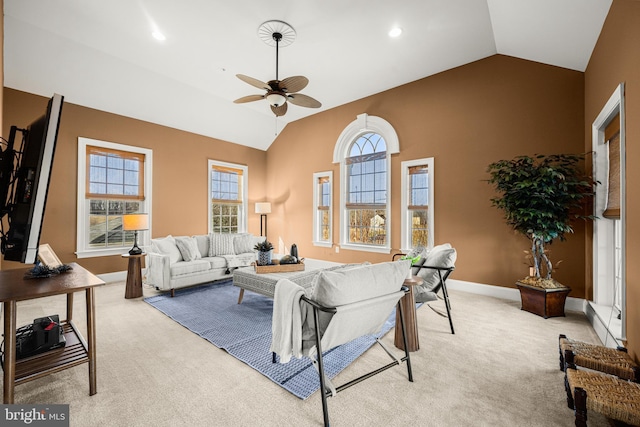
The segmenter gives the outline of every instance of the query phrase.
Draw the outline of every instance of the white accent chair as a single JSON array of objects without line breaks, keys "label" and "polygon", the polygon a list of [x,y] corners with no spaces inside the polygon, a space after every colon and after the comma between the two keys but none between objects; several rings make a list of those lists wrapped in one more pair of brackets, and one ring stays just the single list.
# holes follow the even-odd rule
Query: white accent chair
[{"label": "white accent chair", "polygon": [[[327,398],[378,373],[406,362],[409,382],[413,382],[410,358],[404,326],[404,316],[399,301],[408,290],[403,284],[410,266],[410,261],[401,261],[367,265],[346,269],[320,272],[312,289],[306,293],[302,287],[285,279],[278,282],[274,299],[273,340],[271,350],[281,356],[281,361],[288,361],[291,355],[298,357],[305,355],[311,359],[319,374],[324,423],[325,427],[329,425]],[[399,309],[405,350],[403,357],[399,357],[379,340],[377,341],[392,359],[390,363],[339,386],[335,387],[325,375],[322,353],[360,337],[379,332],[393,311],[395,305]],[[287,340],[292,336],[296,337],[286,345],[282,346],[281,339]],[[291,298],[292,295],[299,295],[299,299]],[[288,318],[292,316],[293,328]]]}]

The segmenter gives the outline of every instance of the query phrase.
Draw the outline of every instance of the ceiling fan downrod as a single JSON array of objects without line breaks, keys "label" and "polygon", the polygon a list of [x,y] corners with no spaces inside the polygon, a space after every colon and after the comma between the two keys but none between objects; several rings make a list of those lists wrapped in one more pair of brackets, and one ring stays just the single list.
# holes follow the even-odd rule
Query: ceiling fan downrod
[{"label": "ceiling fan downrod", "polygon": [[272,36],[276,43],[276,81],[279,81],[278,75],[279,61],[279,43],[283,37],[281,33],[277,32],[273,32]]}]

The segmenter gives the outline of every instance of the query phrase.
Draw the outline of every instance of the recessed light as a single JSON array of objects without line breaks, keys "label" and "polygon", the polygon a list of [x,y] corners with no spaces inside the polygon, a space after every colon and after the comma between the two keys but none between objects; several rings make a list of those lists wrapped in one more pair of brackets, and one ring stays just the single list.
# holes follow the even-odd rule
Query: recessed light
[{"label": "recessed light", "polygon": [[167,39],[166,38],[160,31],[157,30],[152,32],[152,36],[157,40],[159,41],[163,41]]},{"label": "recessed light", "polygon": [[395,38],[401,35],[402,33],[402,29],[398,27],[394,27],[396,28],[391,29],[388,34],[390,37]]}]

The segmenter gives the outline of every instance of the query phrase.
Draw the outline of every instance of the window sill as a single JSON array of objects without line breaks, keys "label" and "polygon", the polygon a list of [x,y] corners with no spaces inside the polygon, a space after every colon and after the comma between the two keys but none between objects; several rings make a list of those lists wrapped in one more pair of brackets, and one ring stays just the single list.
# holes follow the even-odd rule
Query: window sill
[{"label": "window sill", "polygon": [[332,247],[334,243],[330,242],[315,241],[311,243],[315,246],[322,247]]},{"label": "window sill", "polygon": [[340,246],[341,249],[359,251],[367,252],[380,253],[391,254],[391,248],[389,247],[375,246],[361,245],[345,243],[341,243]]},{"label": "window sill", "polygon": [[120,255],[127,253],[130,248],[129,246],[125,247],[121,247],[106,249],[91,250],[79,251],[75,252],[78,259],[86,258],[99,257],[109,256]]}]

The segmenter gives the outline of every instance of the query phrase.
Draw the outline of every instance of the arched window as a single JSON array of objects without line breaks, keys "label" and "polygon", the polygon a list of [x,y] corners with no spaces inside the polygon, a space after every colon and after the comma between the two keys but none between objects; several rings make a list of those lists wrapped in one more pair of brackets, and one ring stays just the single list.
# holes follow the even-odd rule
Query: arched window
[{"label": "arched window", "polygon": [[381,252],[389,252],[391,246],[390,237],[390,155],[399,151],[398,139],[394,129],[389,123],[378,117],[372,117],[362,114],[343,131],[337,142],[333,161],[341,164],[341,197],[340,246],[347,249]]}]

